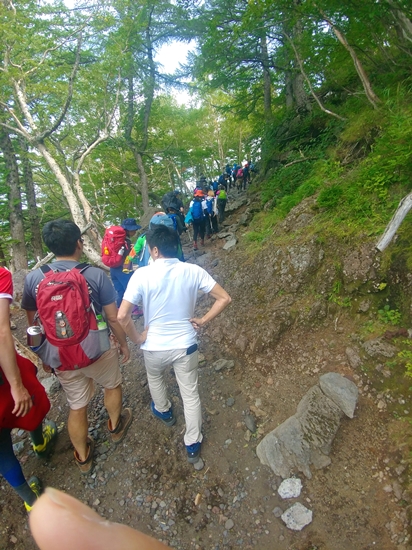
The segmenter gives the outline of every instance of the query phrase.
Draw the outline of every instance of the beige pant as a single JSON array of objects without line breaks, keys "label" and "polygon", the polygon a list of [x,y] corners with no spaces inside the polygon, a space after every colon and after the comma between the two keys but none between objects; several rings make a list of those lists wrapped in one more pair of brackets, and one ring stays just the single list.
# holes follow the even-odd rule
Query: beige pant
[{"label": "beige pant", "polygon": [[71,409],[76,410],[87,406],[95,392],[95,382],[107,389],[113,389],[120,385],[122,381],[122,376],[120,370],[118,353],[117,349],[110,349],[101,356],[97,361],[90,365],[80,369],[68,371],[64,371],[54,370],[66,394],[68,403]]}]

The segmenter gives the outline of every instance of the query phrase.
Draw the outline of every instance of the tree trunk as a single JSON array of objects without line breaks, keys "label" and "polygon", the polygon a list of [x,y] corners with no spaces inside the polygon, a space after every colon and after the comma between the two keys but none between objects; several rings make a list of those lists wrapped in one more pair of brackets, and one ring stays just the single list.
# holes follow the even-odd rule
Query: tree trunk
[{"label": "tree trunk", "polygon": [[20,159],[21,159],[23,177],[26,194],[26,198],[31,236],[31,241],[30,245],[33,251],[34,257],[38,260],[43,256],[42,239],[40,226],[40,222],[38,214],[33,176],[30,161],[28,157],[28,148],[26,140],[21,136],[19,140],[21,151]]},{"label": "tree trunk", "polygon": [[396,232],[400,226],[403,220],[409,211],[412,207],[412,193],[410,193],[401,200],[392,218],[388,224],[382,236],[375,247],[382,252],[390,243]]},{"label": "tree trunk", "polygon": [[261,60],[263,72],[264,92],[264,114],[265,126],[267,127],[271,126],[273,122],[272,101],[272,90],[270,72],[269,70],[270,64],[267,46],[267,39],[266,34],[263,34],[260,39]]},{"label": "tree trunk", "polygon": [[364,68],[356,54],[355,50],[350,46],[345,36],[333,23],[322,10],[319,10],[323,17],[330,27],[339,41],[349,53],[351,56],[356,70],[361,81],[367,98],[374,108],[377,109],[377,105],[382,102],[377,95],[373,92],[372,86]]},{"label": "tree trunk", "polygon": [[294,104],[293,86],[292,81],[292,71],[288,70],[285,73],[285,102],[286,108],[287,110],[291,110],[293,108]]},{"label": "tree trunk", "polygon": [[412,22],[405,14],[395,3],[393,0],[386,0],[390,7],[390,9],[394,17],[397,26],[401,31],[401,35],[404,41],[412,42]]},{"label": "tree trunk", "polygon": [[0,149],[2,150],[7,172],[6,177],[6,182],[9,188],[8,197],[9,210],[10,234],[12,239],[11,250],[11,269],[13,272],[21,269],[27,269],[28,265],[24,229],[19,177],[18,164],[11,140],[8,133],[4,129],[0,127]]},{"label": "tree trunk", "polygon": [[[35,145],[56,177],[56,178],[62,189],[64,195],[67,201],[74,221],[79,227],[82,232],[87,223],[78,199],[69,182],[61,170],[59,166],[44,144],[40,142]],[[101,261],[100,251],[97,250],[93,239],[90,238],[86,233],[84,236],[84,252],[89,259],[100,266],[104,266]]]}]

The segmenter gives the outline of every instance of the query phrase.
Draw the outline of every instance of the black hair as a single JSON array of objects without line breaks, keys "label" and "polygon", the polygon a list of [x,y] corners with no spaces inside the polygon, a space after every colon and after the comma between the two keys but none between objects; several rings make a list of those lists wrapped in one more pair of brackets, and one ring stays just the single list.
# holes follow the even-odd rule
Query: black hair
[{"label": "black hair", "polygon": [[42,235],[44,242],[51,252],[52,252],[57,256],[71,256],[75,253],[77,242],[81,237],[81,232],[78,226],[70,220],[63,220],[61,219],[48,222],[43,228]]},{"label": "black hair", "polygon": [[167,258],[178,258],[178,235],[176,231],[170,227],[163,225],[159,225],[154,228],[149,230],[146,234],[146,239],[147,243],[151,249],[157,247],[161,255]]}]

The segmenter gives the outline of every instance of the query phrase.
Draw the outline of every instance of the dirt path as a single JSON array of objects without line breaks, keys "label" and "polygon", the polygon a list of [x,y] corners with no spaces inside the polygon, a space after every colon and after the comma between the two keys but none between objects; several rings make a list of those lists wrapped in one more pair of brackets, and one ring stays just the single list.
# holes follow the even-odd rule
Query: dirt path
[{"label": "dirt path", "polygon": [[[150,398],[140,351],[134,348],[132,361],[124,367],[124,401],[134,411],[134,421],[125,442],[114,450],[109,441],[101,391],[96,395],[90,407],[91,432],[96,441],[96,467],[92,476],[81,477],[75,465],[66,427],[68,408],[61,390],[52,396],[51,416],[61,428],[55,451],[49,462],[40,462],[33,456],[26,436],[16,436],[16,441],[24,441],[24,448],[19,455],[27,477],[35,473],[47,484],[68,492],[90,505],[106,518],[136,527],[176,548],[214,550],[237,548],[264,550],[291,550],[406,549],[404,513],[390,486],[393,469],[400,466],[392,458],[388,436],[388,418],[379,413],[372,399],[362,394],[355,418],[343,421],[333,445],[331,466],[321,471],[314,471],[312,480],[303,479],[303,491],[299,499],[284,502],[275,492],[281,480],[257,459],[255,449],[260,437],[251,436],[244,424],[245,414],[252,411],[263,434],[267,433],[295,412],[299,400],[318,379],[319,375],[330,370],[351,374],[344,360],[344,351],[347,341],[346,331],[337,336],[326,327],[321,330],[285,335],[270,355],[256,356],[253,362],[244,362],[222,343],[218,344],[206,331],[201,335],[200,350],[203,357],[200,370],[200,390],[202,399],[205,437],[202,452],[205,468],[198,473],[186,462],[183,441],[184,417],[177,384],[172,372],[169,376],[169,385],[178,423],[172,428],[167,428],[153,418],[149,409]],[[5,482],[0,481],[0,549],[32,550],[36,546],[30,536],[24,507]],[[300,533],[289,531],[273,511],[277,506],[284,510],[297,500],[313,511],[313,522]],[[210,272],[224,279],[224,264],[228,254],[221,249],[221,241],[207,242],[208,257],[201,257]],[[236,360],[234,368],[217,372],[212,363],[221,358]],[[15,316],[19,335],[23,336],[24,322],[23,316]]]}]

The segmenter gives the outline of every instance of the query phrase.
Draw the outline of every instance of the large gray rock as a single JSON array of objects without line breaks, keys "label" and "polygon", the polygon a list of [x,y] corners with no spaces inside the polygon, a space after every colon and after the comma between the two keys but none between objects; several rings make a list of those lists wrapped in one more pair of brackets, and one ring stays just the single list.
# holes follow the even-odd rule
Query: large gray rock
[{"label": "large gray rock", "polygon": [[379,338],[371,340],[364,343],[363,346],[366,352],[372,357],[383,356],[388,358],[392,357],[396,354],[397,350],[394,346],[388,343],[383,341]]},{"label": "large gray rock", "polygon": [[[285,479],[295,472],[300,470],[308,479],[312,477],[310,466],[320,469],[330,464],[329,454],[331,450],[332,443],[337,431],[344,412],[349,416],[352,411],[354,391],[349,380],[347,384],[342,376],[336,373],[328,373],[333,376],[324,375],[323,384],[333,398],[327,397],[319,385],[313,386],[302,399],[297,408],[297,412],[274,430],[265,436],[256,449],[257,454],[262,463],[270,466],[274,473]],[[344,387],[350,387],[344,398]]]},{"label": "large gray rock", "polygon": [[326,396],[328,396],[349,418],[353,418],[358,398],[358,387],[351,381],[337,373],[331,372],[320,377],[320,387]]},{"label": "large gray rock", "polygon": [[231,238],[231,239],[227,241],[223,247],[224,250],[228,250],[234,247],[237,243],[237,239],[234,237]]}]

